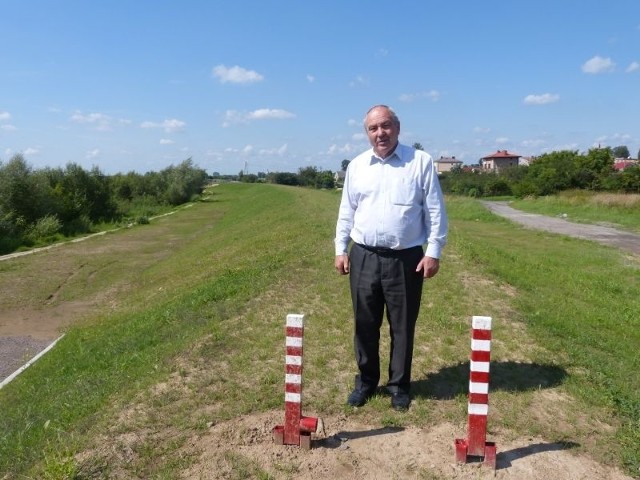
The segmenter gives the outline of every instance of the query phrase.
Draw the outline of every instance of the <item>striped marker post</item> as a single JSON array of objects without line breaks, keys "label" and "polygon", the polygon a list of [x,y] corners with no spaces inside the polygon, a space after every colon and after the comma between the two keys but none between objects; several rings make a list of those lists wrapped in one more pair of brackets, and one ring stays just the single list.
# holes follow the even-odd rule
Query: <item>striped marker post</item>
[{"label": "striped marker post", "polygon": [[310,435],[317,430],[318,424],[317,418],[303,416],[301,407],[302,391],[303,345],[304,321],[304,315],[298,314],[288,314],[286,321],[286,337],[285,376],[285,422],[283,426],[276,426],[273,430],[274,443],[288,445],[297,445],[306,449],[310,449]]},{"label": "striped marker post", "polygon": [[467,439],[455,439],[456,461],[463,463],[467,462],[469,457],[484,457],[484,463],[495,469],[496,465],[496,443],[486,441],[487,419],[488,411],[490,354],[491,344],[491,330],[492,318],[483,316],[472,316],[472,323],[469,393],[468,402],[468,434]]}]

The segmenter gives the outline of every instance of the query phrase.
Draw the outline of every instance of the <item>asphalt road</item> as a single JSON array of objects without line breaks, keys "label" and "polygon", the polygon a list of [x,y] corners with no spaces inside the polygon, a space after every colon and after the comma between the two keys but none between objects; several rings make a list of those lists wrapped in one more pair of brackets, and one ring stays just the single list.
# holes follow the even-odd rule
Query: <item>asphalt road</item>
[{"label": "asphalt road", "polygon": [[598,242],[613,247],[636,254],[640,254],[640,235],[605,226],[570,222],[564,218],[547,216],[520,211],[509,206],[507,202],[483,201],[481,203],[494,213],[526,227]]}]

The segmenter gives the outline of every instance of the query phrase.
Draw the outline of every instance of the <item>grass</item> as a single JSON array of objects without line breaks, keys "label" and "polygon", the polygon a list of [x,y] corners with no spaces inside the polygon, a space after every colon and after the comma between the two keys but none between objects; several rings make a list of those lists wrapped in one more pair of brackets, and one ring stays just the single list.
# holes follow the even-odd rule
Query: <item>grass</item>
[{"label": "grass", "polygon": [[554,216],[566,215],[567,220],[583,223],[595,223],[640,232],[640,194],[622,194],[595,192],[591,192],[583,190],[576,190],[563,192],[552,196],[522,199],[512,201],[511,205],[519,209],[530,212]]},{"label": "grass", "polygon": [[[617,251],[586,242],[523,229],[492,215],[473,199],[449,198],[450,238],[439,275],[427,283],[417,332],[414,366],[414,405],[407,415],[388,410],[388,396],[377,395],[367,409],[352,411],[343,406],[355,373],[351,343],[351,315],[347,280],[333,271],[333,231],[339,198],[336,193],[270,185],[232,185],[217,186],[211,199],[145,226],[112,234],[128,236],[128,244],[140,243],[146,260],[102,264],[102,289],[128,275],[118,306],[71,328],[55,349],[0,392],[0,471],[10,478],[174,478],[196,460],[184,447],[186,439],[228,419],[282,408],[282,358],[276,349],[283,345],[283,326],[286,313],[305,313],[305,410],[329,415],[348,415],[381,427],[415,425],[425,428],[446,421],[463,425],[466,418],[470,316],[487,314],[494,318],[491,386],[492,426],[508,436],[537,435],[555,441],[573,442],[595,459],[620,465],[636,475],[640,466],[640,383],[636,350],[640,343],[638,287],[640,264]],[[276,475],[238,452],[225,451],[219,461],[254,478],[271,478]],[[147,230],[174,246],[169,253],[159,254],[138,237]],[[0,266],[8,276],[29,268],[27,258],[16,264]],[[113,451],[127,451],[127,462],[114,456]],[[300,466],[288,464],[280,468],[293,472]],[[78,290],[69,282],[69,297]],[[601,423],[613,426],[611,430],[597,428]],[[127,273],[122,263],[135,270]]]}]

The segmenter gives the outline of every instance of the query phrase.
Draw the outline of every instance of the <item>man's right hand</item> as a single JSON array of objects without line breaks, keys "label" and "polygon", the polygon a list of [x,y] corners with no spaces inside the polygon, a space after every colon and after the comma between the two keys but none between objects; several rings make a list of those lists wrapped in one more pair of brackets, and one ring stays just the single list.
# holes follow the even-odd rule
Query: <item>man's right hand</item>
[{"label": "man's right hand", "polygon": [[347,254],[342,254],[344,255],[337,255],[335,258],[335,267],[338,273],[342,275],[347,275],[349,272],[349,258]]}]

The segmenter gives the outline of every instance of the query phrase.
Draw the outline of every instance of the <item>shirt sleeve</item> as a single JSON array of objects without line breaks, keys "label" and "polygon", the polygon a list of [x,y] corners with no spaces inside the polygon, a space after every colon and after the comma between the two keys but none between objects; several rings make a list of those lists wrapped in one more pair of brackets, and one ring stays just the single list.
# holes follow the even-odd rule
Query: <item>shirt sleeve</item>
[{"label": "shirt sleeve", "polygon": [[444,199],[435,168],[432,160],[428,170],[425,193],[425,206],[424,210],[425,218],[425,223],[427,227],[427,243],[425,255],[430,257],[439,259],[442,251],[447,242],[448,220],[445,208]]},{"label": "shirt sleeve", "polygon": [[347,253],[350,239],[350,234],[353,226],[353,222],[356,206],[352,202],[350,198],[349,191],[350,182],[349,179],[349,169],[347,169],[344,182],[336,227],[335,246],[335,255],[342,255]]}]

